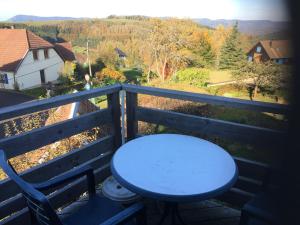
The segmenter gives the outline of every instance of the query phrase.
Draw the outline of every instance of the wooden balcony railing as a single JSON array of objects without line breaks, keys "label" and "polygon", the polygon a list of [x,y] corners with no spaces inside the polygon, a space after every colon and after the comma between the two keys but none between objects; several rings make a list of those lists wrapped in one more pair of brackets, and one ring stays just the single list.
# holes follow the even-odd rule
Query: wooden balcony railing
[{"label": "wooden balcony railing", "polygon": [[[281,131],[191,115],[169,111],[142,107],[138,105],[138,94],[143,94],[212,104],[245,109],[255,111],[285,114],[289,111],[288,106],[220,97],[154,88],[131,85],[115,85],[47,99],[5,108],[0,110],[0,121],[48,109],[66,104],[100,96],[107,95],[108,103],[108,108],[103,109],[51,125],[39,128],[0,140],[0,148],[5,150],[8,158],[24,154],[62,139],[104,124],[111,124],[113,128],[110,134],[78,149],[73,150],[52,160],[32,168],[22,173],[22,177],[28,181],[35,182],[46,180],[65,172],[77,166],[90,165],[95,169],[96,182],[101,183],[110,173],[109,163],[114,151],[121,145],[121,136],[119,91],[126,90],[126,96],[127,140],[133,139],[138,136],[138,121],[142,121],[162,125],[179,130],[195,132],[201,134],[206,134],[245,143],[255,144],[267,147],[278,148],[282,146],[285,133]],[[260,188],[261,182],[269,165],[240,158],[235,158],[240,174],[238,181],[233,189],[220,198],[236,205],[240,205],[251,198]],[[0,180],[0,225],[15,225],[19,224],[30,225],[30,216],[24,200],[15,184],[10,179]],[[55,208],[60,207],[75,200],[81,194],[86,191],[85,181],[81,179],[71,184],[48,193],[50,201]]]}]

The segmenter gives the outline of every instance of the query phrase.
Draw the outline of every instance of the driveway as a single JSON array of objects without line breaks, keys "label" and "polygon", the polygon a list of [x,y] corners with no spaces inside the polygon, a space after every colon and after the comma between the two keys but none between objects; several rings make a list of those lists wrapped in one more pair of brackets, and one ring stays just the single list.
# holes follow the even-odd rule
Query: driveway
[{"label": "driveway", "polygon": [[19,92],[10,90],[6,90],[0,89],[0,108],[10,106],[15,105],[29,101],[31,101],[35,99],[35,98],[24,94]]}]

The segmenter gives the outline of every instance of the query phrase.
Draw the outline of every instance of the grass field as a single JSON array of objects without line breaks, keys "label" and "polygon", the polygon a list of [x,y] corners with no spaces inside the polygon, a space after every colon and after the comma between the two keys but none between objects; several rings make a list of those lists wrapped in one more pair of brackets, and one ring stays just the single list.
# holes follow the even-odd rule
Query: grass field
[{"label": "grass field", "polygon": [[142,71],[136,68],[126,68],[121,70],[124,74],[126,78],[126,82],[129,83],[139,84],[141,83]]},{"label": "grass field", "polygon": [[45,98],[46,96],[46,89],[42,87],[38,87],[34,88],[25,90],[22,90],[22,92],[33,97],[38,98]]},{"label": "grass field", "polygon": [[213,83],[217,83],[229,81],[232,81],[231,72],[232,71],[224,70],[210,70],[210,81],[208,82]]},{"label": "grass field", "polygon": [[[141,95],[138,102],[146,107],[163,109],[168,110],[211,118],[244,124],[267,128],[279,130],[287,129],[287,121],[285,116],[268,113],[255,112],[227,107],[217,106],[200,103],[187,102],[162,98]],[[192,86],[188,84],[178,83],[170,81],[163,82],[159,79],[153,81],[147,85],[161,88],[185,91],[190,92],[205,94],[250,100],[249,91],[245,88],[239,88],[235,85],[226,85],[211,87],[200,87]],[[260,149],[256,147],[226,140],[210,137],[201,137],[214,142],[221,146],[233,155],[267,163],[272,162],[274,154],[271,149]],[[141,133],[168,133],[179,132],[160,125],[141,123]],[[282,94],[278,93],[278,102],[276,101],[275,96],[264,94],[266,93],[258,93],[257,97],[253,100],[259,101],[277,103],[288,103],[286,94]],[[211,79],[217,82],[222,82],[230,78],[230,72],[226,71],[214,71]],[[198,134],[190,134],[194,136]]]}]

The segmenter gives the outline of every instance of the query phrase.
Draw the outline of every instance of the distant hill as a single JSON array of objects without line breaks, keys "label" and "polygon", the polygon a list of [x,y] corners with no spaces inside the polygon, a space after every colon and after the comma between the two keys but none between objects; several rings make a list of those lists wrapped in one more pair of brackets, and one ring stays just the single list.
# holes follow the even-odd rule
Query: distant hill
[{"label": "distant hill", "polygon": [[278,40],[281,39],[291,39],[291,33],[287,30],[283,30],[281,31],[280,31],[272,33],[261,35],[257,37],[261,40],[268,39]]},{"label": "distant hill", "polygon": [[63,20],[73,20],[82,19],[82,18],[64,17],[44,17],[28,15],[17,15],[7,20],[10,22],[27,22],[42,21],[46,21]]},{"label": "distant hill", "polygon": [[212,28],[216,28],[218,25],[222,25],[225,27],[233,26],[235,23],[237,21],[240,32],[251,35],[263,35],[273,33],[280,32],[284,30],[288,30],[290,23],[288,22],[278,22],[266,20],[227,20],[224,19],[212,20],[204,18],[202,19],[192,19],[196,22],[202,25],[207,26]]}]

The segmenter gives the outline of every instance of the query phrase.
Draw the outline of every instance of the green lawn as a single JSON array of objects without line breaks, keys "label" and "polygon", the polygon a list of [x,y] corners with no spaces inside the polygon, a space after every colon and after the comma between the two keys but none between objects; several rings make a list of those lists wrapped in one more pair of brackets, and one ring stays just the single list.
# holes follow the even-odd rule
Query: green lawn
[{"label": "green lawn", "polygon": [[[178,112],[211,118],[233,122],[278,130],[287,129],[287,119],[283,116],[270,113],[265,113],[220,106],[206,104],[202,103],[184,102],[179,103],[173,100],[169,100],[162,98],[155,98],[145,95],[141,95],[138,102],[146,107],[168,110],[173,110]],[[169,81],[162,82],[158,79],[153,81],[148,85],[162,88],[169,89],[220,96],[250,100],[249,93],[246,88],[239,88],[235,85],[226,85],[211,87],[197,87],[186,84]],[[274,155],[271,149],[263,149],[247,144],[242,144],[232,141],[211,137],[202,137],[220,145],[233,155],[250,159],[263,162],[271,162]],[[142,123],[141,129],[141,133],[161,133],[180,132],[163,126],[157,126],[153,124]],[[230,77],[230,72],[226,71],[214,71],[214,81],[221,82]],[[253,100],[259,101],[270,102],[276,103],[275,97],[265,93],[258,93],[257,97]],[[287,93],[277,93],[279,99],[278,103],[288,103]]]},{"label": "green lawn", "polygon": [[46,89],[42,87],[38,87],[34,88],[25,90],[22,90],[22,92],[28,95],[32,96],[36,98],[42,98],[46,97]]},{"label": "green lawn", "polygon": [[139,84],[141,83],[142,73],[142,71],[136,68],[126,68],[121,70],[124,74],[126,78],[126,82],[130,83]]},{"label": "green lawn", "polygon": [[210,70],[210,81],[208,82],[213,83],[217,83],[222,82],[231,81],[233,80],[231,76],[231,71],[225,70]]}]

